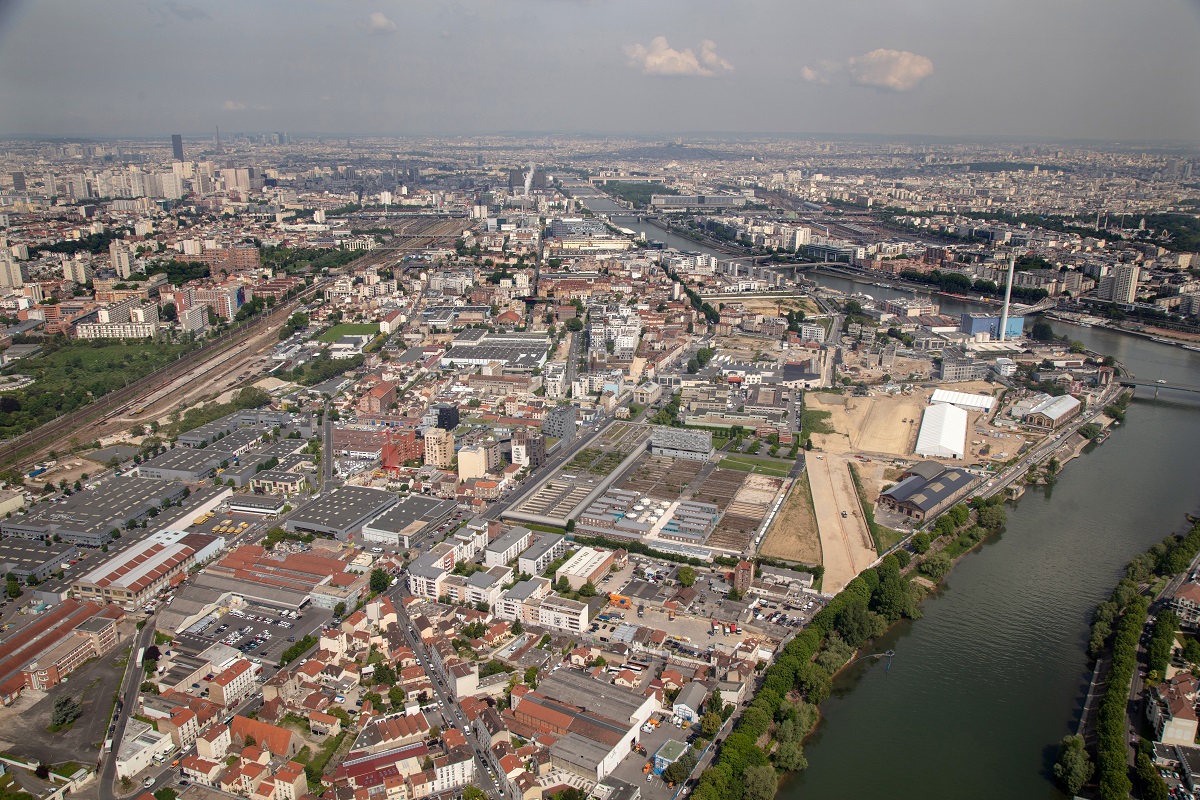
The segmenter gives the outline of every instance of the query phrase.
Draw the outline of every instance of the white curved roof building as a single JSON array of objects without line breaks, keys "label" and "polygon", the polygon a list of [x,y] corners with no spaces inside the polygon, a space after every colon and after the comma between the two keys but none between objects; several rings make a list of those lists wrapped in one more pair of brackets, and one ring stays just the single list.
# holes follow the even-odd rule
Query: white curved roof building
[{"label": "white curved roof building", "polygon": [[930,406],[925,410],[915,449],[917,455],[936,458],[963,458],[965,452],[968,412],[957,406],[946,403],[941,403]]}]

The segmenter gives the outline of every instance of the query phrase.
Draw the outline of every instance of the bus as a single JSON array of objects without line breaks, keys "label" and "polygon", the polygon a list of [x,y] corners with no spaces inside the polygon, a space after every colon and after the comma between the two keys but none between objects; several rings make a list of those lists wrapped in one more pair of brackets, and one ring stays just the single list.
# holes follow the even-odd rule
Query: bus
[{"label": "bus", "polygon": [[629,662],[620,667],[619,669],[624,669],[628,670],[632,672],[638,673],[642,672],[644,668],[642,666]]}]

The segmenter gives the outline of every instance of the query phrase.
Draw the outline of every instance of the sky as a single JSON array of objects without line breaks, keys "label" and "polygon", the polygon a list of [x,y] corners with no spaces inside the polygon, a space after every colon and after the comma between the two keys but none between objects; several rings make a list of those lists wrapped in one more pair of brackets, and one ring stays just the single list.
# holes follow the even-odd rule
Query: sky
[{"label": "sky", "polygon": [[513,132],[668,135],[713,132],[1035,137],[1058,139],[1200,141],[1200,0],[1004,0],[563,0],[0,0],[0,136],[158,136],[170,133],[251,132],[474,135]]}]

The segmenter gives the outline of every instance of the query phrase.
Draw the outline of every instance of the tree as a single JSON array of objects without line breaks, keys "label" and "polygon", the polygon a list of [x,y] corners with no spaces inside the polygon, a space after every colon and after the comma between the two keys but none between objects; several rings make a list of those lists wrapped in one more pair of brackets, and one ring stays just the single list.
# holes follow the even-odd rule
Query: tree
[{"label": "tree", "polygon": [[773,800],[778,787],[778,779],[774,767],[766,765],[748,767],[743,774],[744,800]]},{"label": "tree", "polygon": [[921,532],[913,536],[912,542],[914,547],[918,553],[923,554],[929,550],[931,543],[929,533]]},{"label": "tree", "polygon": [[1200,642],[1192,638],[1187,638],[1184,644],[1183,651],[1183,658],[1188,662],[1194,666],[1200,665]]},{"label": "tree", "polygon": [[942,552],[938,552],[928,556],[920,563],[919,571],[931,579],[936,581],[948,573],[952,565],[950,558]]},{"label": "tree", "polygon": [[385,662],[376,663],[372,678],[373,683],[383,685],[390,685],[396,683],[397,677],[393,668]]},{"label": "tree", "polygon": [[847,603],[837,614],[834,621],[834,628],[841,636],[844,641],[853,648],[857,649],[873,634],[875,627],[872,619],[873,615],[863,603]]},{"label": "tree", "polygon": [[49,777],[49,766],[43,763],[39,763],[35,769],[34,773],[36,777],[42,780],[47,780]]},{"label": "tree", "polygon": [[804,755],[802,746],[797,741],[786,741],[778,745],[774,758],[776,766],[786,771],[792,772],[807,769],[808,763]]},{"label": "tree", "polygon": [[524,631],[523,623],[519,620],[515,620],[511,627],[512,633],[515,635],[521,635]]},{"label": "tree", "polygon": [[61,728],[77,719],[82,713],[82,706],[69,695],[60,695],[53,704],[51,718],[51,725],[57,728]]},{"label": "tree", "polygon": [[379,568],[371,570],[370,577],[370,591],[377,593],[382,593],[387,589],[390,583],[390,577],[386,570]]},{"label": "tree", "polygon": [[694,568],[687,566],[679,568],[677,575],[680,584],[685,587],[690,587],[694,585],[697,576]]},{"label": "tree", "polygon": [[10,572],[6,578],[6,595],[11,599],[15,599],[21,596],[22,590],[20,583],[14,574]]},{"label": "tree", "polygon": [[524,671],[523,678],[523,682],[532,688],[536,688],[537,682],[538,668],[535,666],[530,666]]},{"label": "tree", "polygon": [[725,705],[722,694],[719,688],[713,690],[706,705],[708,711],[714,712],[720,714],[724,717],[724,713]]},{"label": "tree", "polygon": [[474,786],[467,786],[462,791],[462,800],[487,800],[487,795],[480,789]]},{"label": "tree", "polygon": [[588,581],[580,588],[579,593],[581,597],[594,597],[596,594],[596,586],[590,581]]},{"label": "tree", "polygon": [[[1145,800],[1168,800],[1170,793],[1168,787],[1150,758],[1146,753],[1142,752],[1137,755],[1136,770],[1137,776],[1142,789],[1141,797]],[[1057,777],[1059,764],[1055,764],[1055,771]],[[1083,750],[1083,757],[1087,759],[1087,753]],[[1092,766],[1088,763],[1089,773]]]},{"label": "tree", "polygon": [[978,518],[979,524],[983,527],[993,531],[1003,527],[1006,522],[1006,513],[1004,509],[997,505],[988,505],[978,510]]},{"label": "tree", "polygon": [[341,618],[345,613],[347,609],[345,602],[339,602],[335,607],[333,612],[335,617]]},{"label": "tree", "polygon": [[724,721],[719,714],[710,711],[703,716],[701,720],[701,731],[704,736],[711,737],[715,735],[720,729]]},{"label": "tree", "polygon": [[1039,319],[1032,327],[1030,334],[1031,338],[1038,341],[1052,341],[1055,337],[1054,332],[1050,324],[1044,320]]},{"label": "tree", "polygon": [[1066,736],[1060,741],[1060,755],[1053,769],[1056,778],[1065,792],[1072,796],[1076,796],[1091,777],[1094,768],[1090,761],[1082,735]]}]

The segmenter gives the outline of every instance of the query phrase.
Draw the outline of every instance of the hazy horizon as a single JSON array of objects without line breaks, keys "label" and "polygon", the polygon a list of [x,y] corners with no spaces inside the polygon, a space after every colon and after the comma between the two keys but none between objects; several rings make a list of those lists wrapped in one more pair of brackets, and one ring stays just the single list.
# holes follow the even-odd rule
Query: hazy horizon
[{"label": "hazy horizon", "polygon": [[392,0],[211,2],[12,0],[0,3],[0,107],[14,109],[0,118],[0,138],[156,138],[173,133],[286,131],[299,136],[708,136],[925,138],[943,140],[1193,143],[1200,141],[1200,64],[1188,55],[1200,39],[1200,0],[1173,0],[1142,6],[1107,0],[1018,1],[996,7],[923,0],[917,6],[867,0],[811,7],[779,0]]}]

